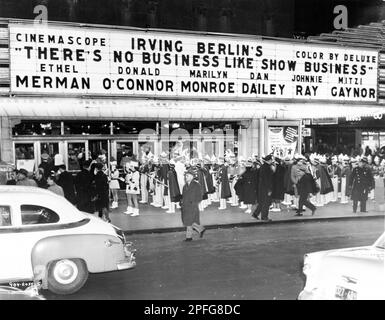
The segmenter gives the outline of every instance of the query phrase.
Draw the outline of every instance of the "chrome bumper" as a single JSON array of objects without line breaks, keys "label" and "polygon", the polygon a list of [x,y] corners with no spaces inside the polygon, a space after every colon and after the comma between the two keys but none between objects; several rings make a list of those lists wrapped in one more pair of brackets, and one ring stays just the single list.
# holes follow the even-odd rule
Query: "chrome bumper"
[{"label": "chrome bumper", "polygon": [[117,269],[120,270],[131,269],[135,267],[136,265],[136,249],[133,249],[131,244],[125,244],[124,247],[125,259],[117,262]]}]

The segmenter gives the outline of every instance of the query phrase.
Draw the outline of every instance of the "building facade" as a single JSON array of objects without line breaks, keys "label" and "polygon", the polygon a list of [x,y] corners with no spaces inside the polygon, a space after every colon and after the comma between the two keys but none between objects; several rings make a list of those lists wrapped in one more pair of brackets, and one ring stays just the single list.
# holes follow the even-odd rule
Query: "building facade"
[{"label": "building facade", "polygon": [[43,152],[53,157],[59,153],[70,170],[79,170],[79,160],[95,156],[102,150],[119,162],[123,154],[129,152],[140,156],[146,145],[156,155],[183,150],[191,157],[223,156],[226,150],[245,157],[255,154],[263,155],[273,152],[289,157],[306,147],[302,142],[303,119],[372,115],[382,113],[382,108],[378,101],[378,75],[379,53],[378,49],[365,49],[326,43],[322,44],[257,36],[154,29],[143,29],[113,26],[60,23],[36,24],[32,21],[3,19],[0,30],[0,126],[1,134],[0,155],[2,160],[31,169],[39,165]]}]

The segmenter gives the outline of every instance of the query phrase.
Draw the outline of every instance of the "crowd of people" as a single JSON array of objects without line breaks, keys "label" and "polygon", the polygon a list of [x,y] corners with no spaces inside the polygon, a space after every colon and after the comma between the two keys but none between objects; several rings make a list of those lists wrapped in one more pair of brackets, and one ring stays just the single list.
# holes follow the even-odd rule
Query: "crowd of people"
[{"label": "crowd of people", "polygon": [[[229,149],[223,157],[208,156],[189,158],[181,154],[170,155],[163,151],[159,157],[154,156],[149,149],[145,149],[139,157],[132,154],[125,154],[119,164],[113,157],[107,162],[106,152],[102,150],[98,156],[91,160],[82,161],[80,170],[75,175],[68,170],[62,161],[53,163],[46,154],[42,154],[42,161],[32,178],[25,169],[18,170],[16,176],[6,183],[45,188],[66,198],[81,210],[90,213],[96,213],[105,220],[110,222],[109,211],[118,207],[119,199],[119,190],[125,190],[127,207],[124,213],[133,217],[139,216],[140,204],[147,204],[164,210],[168,213],[174,213],[183,206],[183,188],[186,182],[185,173],[190,173],[199,186],[201,195],[199,203],[199,212],[203,212],[207,207],[217,205],[218,210],[223,210],[229,207],[238,207],[258,220],[269,221],[269,212],[280,212],[283,206],[290,207],[296,210],[296,216],[302,216],[307,206],[313,216],[317,208],[332,202],[348,203],[349,197],[353,202],[353,211],[357,212],[359,202],[361,212],[367,212],[366,203],[368,198],[375,199],[375,187],[384,187],[385,160],[377,156],[365,155],[354,157],[343,155],[296,154],[292,157],[282,157],[272,154],[262,157],[255,155],[248,158],[237,157]],[[377,194],[376,197],[385,197]]]},{"label": "crowd of people", "polygon": [[[174,156],[170,161],[168,156],[165,152],[158,158],[148,154],[143,157],[139,169],[140,180],[139,185],[142,202],[146,203],[152,194],[151,206],[164,208],[169,213],[174,213],[179,204],[184,183],[184,172],[191,169],[194,174],[194,178],[199,184],[201,188],[202,200],[199,205],[199,211],[203,211],[209,206],[215,203],[219,204],[218,209],[223,210],[228,206],[239,207],[256,219],[269,220],[269,211],[276,212],[281,211],[282,204],[296,209],[296,215],[301,216],[304,211],[303,206],[307,206],[314,215],[317,208],[332,202],[348,203],[349,197],[353,202],[353,212],[357,211],[358,201],[361,205],[359,210],[366,213],[366,202],[368,197],[374,200],[374,190],[376,186],[384,185],[385,160],[378,157],[365,156],[349,157],[345,155],[335,155],[329,156],[316,154],[304,155],[297,154],[292,157],[281,157],[271,154],[264,157],[255,156],[245,159],[229,152],[223,157],[205,157],[188,160],[183,156]],[[126,213],[132,212],[128,206]]]}]

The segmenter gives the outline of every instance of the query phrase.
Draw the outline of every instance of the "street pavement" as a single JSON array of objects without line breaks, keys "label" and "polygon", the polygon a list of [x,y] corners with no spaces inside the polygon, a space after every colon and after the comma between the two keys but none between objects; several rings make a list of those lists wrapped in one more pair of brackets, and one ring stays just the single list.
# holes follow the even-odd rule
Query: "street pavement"
[{"label": "street pavement", "polygon": [[[140,204],[140,215],[135,217],[123,213],[126,209],[127,203],[123,197],[121,197],[118,208],[110,210],[110,216],[112,223],[127,232],[125,234],[138,233],[167,232],[174,231],[181,231],[184,229],[181,221],[181,214],[178,208],[175,213],[166,213],[166,209],[156,208],[147,204]],[[335,203],[330,203],[318,209],[313,217],[309,209],[300,217],[295,217],[295,211],[287,206],[281,204],[281,212],[270,212],[269,217],[275,222],[293,222],[304,221],[312,219],[318,220],[323,219],[339,219],[376,216],[383,216],[385,212],[385,206],[376,202],[369,199],[367,207],[368,213],[358,213],[354,214],[352,211],[352,203],[345,204]],[[214,203],[201,213],[201,223],[206,226],[213,227],[231,227],[264,223],[253,218],[238,207],[232,207],[227,203],[227,210],[218,210],[219,203]]]},{"label": "street pavement", "polygon": [[90,274],[88,281],[77,294],[66,296],[58,296],[46,291],[41,292],[48,299],[141,299],[145,300],[190,299],[258,299],[263,300],[286,299],[291,300],[296,299],[304,284],[304,278],[301,271],[303,256],[307,252],[367,245],[372,244],[384,230],[384,217],[343,220],[282,224],[269,224],[240,228],[207,230],[203,239],[195,239],[191,242],[184,242],[184,232],[144,234],[136,234],[128,236],[128,240],[133,241],[137,249],[137,268],[130,270],[98,274]]}]

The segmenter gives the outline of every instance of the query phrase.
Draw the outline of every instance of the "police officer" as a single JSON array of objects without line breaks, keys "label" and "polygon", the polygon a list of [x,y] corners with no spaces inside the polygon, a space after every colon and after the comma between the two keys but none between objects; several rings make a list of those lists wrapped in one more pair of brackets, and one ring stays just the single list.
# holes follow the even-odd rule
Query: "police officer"
[{"label": "police officer", "polygon": [[368,194],[374,187],[374,179],[370,168],[368,165],[368,160],[366,156],[363,156],[360,160],[358,166],[354,168],[351,174],[351,177],[349,182],[351,186],[351,198],[353,201],[353,212],[356,213],[358,205],[358,202],[360,202],[360,212],[366,212],[366,202],[368,198]]}]

